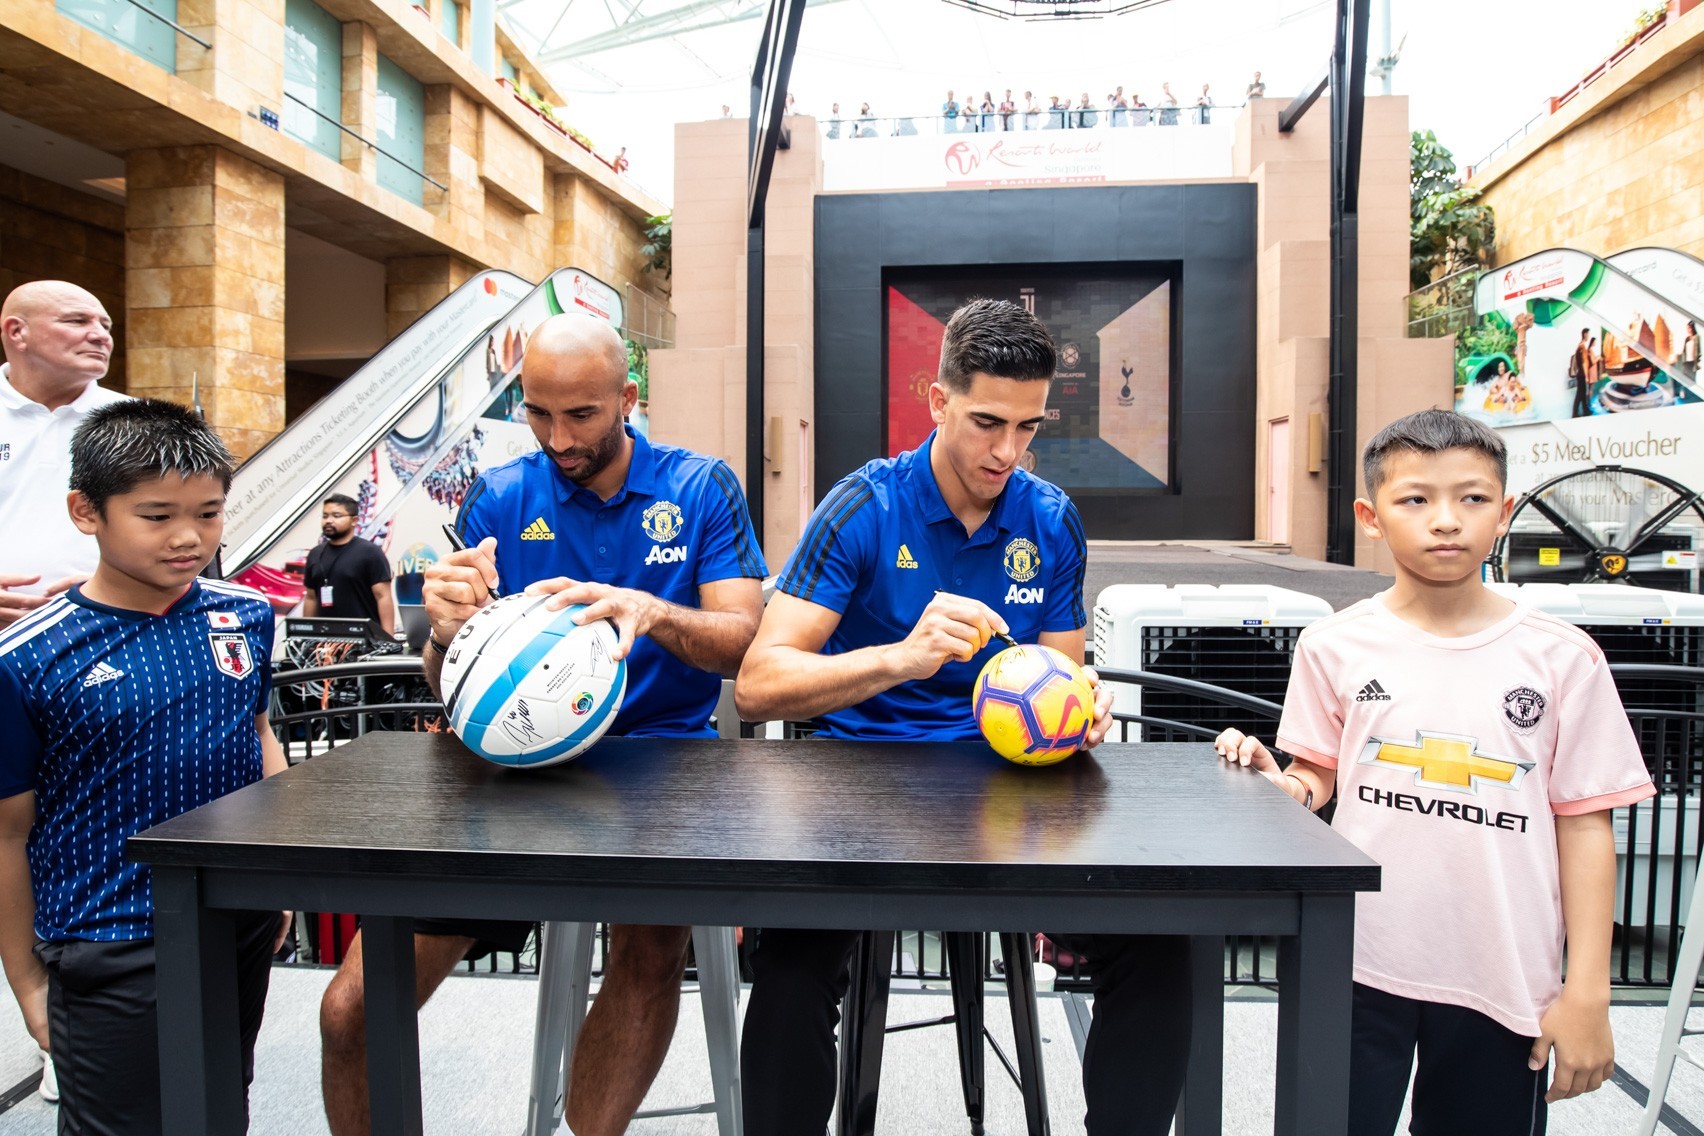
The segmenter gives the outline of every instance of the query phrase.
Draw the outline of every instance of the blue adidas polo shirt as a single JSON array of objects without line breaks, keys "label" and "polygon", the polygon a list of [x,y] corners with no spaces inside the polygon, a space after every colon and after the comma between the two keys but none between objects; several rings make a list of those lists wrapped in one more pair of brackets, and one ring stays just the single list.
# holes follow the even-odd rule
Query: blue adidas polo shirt
[{"label": "blue adidas polo shirt", "polygon": [[[501,590],[515,593],[534,581],[560,576],[644,591],[684,607],[698,607],[698,586],[728,578],[763,578],[766,568],[739,482],[725,461],[651,441],[627,428],[634,450],[623,487],[607,502],[561,475],[553,461],[541,450],[484,472],[470,488],[456,524],[469,546],[495,536]],[[687,665],[647,637],[639,637],[629,655],[627,689],[610,734],[634,736],[715,736],[708,723],[719,697],[721,676]]]},{"label": "blue adidas polo shirt", "polygon": [[0,632],[0,798],[34,791],[36,819],[26,843],[36,910],[35,932],[42,940],[135,940],[153,937],[151,870],[124,857],[126,838],[262,779],[262,758],[255,718],[268,707],[274,619],[270,605],[251,588],[199,579],[162,615],[100,605],[75,587]]},{"label": "blue adidas polo shirt", "polygon": [[[1003,615],[1018,643],[1034,642],[1041,633],[1076,631],[1088,623],[1082,600],[1087,546],[1078,512],[1063,490],[1020,469],[1015,471],[977,532],[968,536],[945,502],[930,466],[933,432],[921,447],[892,459],[874,460],[837,483],[817,509],[777,582],[779,590],[838,612],[842,619],[823,650],[830,655],[904,640],[938,589],[978,598]],[[1005,645],[996,638],[969,662],[948,662],[932,678],[900,684],[855,706],[823,716],[827,736],[873,740],[974,740],[980,735],[971,713],[971,691],[982,666]]]}]

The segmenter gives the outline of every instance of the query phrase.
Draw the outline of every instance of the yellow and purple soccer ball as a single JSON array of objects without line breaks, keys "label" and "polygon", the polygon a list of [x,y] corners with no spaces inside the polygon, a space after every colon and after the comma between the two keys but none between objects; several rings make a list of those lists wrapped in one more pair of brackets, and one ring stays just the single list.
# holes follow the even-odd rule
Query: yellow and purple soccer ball
[{"label": "yellow and purple soccer ball", "polygon": [[1094,693],[1080,667],[1060,651],[1036,644],[1007,648],[990,659],[977,678],[973,694],[973,714],[982,733],[997,753],[1014,763],[1039,766],[1057,763],[1081,747],[1094,720]]}]

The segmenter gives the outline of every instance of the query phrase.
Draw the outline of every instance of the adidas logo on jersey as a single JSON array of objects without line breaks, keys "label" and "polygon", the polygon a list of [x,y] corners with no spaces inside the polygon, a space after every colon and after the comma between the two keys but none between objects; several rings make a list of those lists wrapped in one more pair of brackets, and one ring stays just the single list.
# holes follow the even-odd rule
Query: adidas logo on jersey
[{"label": "adidas logo on jersey", "polygon": [[1392,701],[1392,699],[1379,682],[1375,679],[1366,684],[1355,696],[1355,702]]},{"label": "adidas logo on jersey", "polygon": [[554,534],[541,516],[524,528],[521,533],[521,540],[554,540]]},{"label": "adidas logo on jersey", "polygon": [[898,551],[896,559],[896,567],[903,569],[919,569],[919,564],[913,557],[907,545],[902,543]]},{"label": "adidas logo on jersey", "polygon": [[667,547],[659,545],[653,545],[644,562],[646,564],[665,564],[683,562],[687,557],[689,549],[686,545],[675,547]]},{"label": "adidas logo on jersey", "polygon": [[86,674],[81,685],[85,689],[124,678],[126,673],[104,662],[97,662]]}]

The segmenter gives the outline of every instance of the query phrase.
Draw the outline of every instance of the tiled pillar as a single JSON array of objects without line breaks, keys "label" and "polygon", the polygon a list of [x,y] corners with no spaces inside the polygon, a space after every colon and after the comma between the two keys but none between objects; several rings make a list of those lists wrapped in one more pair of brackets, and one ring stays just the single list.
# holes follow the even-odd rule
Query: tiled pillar
[{"label": "tiled pillar", "polygon": [[281,176],[219,147],[207,145],[131,151],[127,158],[126,249],[128,392],[190,403],[194,380],[206,416],[239,457],[246,457],[282,428],[284,415],[284,184]]},{"label": "tiled pillar", "polygon": [[182,36],[177,37],[177,75],[218,99],[252,114],[260,108],[282,113],[283,75],[282,49],[286,0],[178,0],[177,22],[188,31],[213,45],[210,50]]},{"label": "tiled pillar", "polygon": [[446,255],[394,257],[386,261],[386,339],[392,339],[463,283],[480,271],[480,267],[458,257]]},{"label": "tiled pillar", "polygon": [[359,139],[375,140],[377,136],[376,114],[378,51],[376,33],[371,25],[352,21],[343,25],[342,94],[342,123],[359,138],[342,132],[342,165],[371,180],[377,177],[377,152]]}]

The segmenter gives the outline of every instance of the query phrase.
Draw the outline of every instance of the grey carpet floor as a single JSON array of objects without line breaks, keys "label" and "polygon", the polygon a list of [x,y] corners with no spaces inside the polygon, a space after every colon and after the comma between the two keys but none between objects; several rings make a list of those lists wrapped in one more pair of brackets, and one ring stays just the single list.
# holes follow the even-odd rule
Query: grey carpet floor
[{"label": "grey carpet floor", "polygon": [[[424,1011],[421,1026],[425,1126],[432,1136],[517,1136],[528,1095],[527,1072],[536,984],[531,978],[454,977]],[[312,968],[275,969],[251,1099],[253,1136],[321,1136],[327,1131],[320,1108],[317,1003],[330,972]],[[878,1128],[885,1133],[965,1133],[952,1032],[945,1027],[894,1034],[887,1040]],[[1271,1132],[1277,1006],[1269,1000],[1233,998],[1226,1006],[1225,1132],[1239,1136]],[[1080,1065],[1066,996],[1044,995],[1040,1006],[1051,1123],[1060,1136],[1083,1133]],[[707,1098],[709,1089],[698,1001],[689,994],[684,1000],[675,1042],[646,1107],[690,1104]],[[1557,1136],[1611,1136],[1632,1131],[1642,1108],[1628,1088],[1616,1083],[1584,1098],[1552,1106],[1550,1131]],[[1649,1081],[1663,1011],[1661,1005],[1617,1005],[1612,1011],[1620,1067],[1641,1086]],[[0,999],[0,1090],[36,1073],[36,1057],[9,997]],[[987,1131],[994,1136],[1017,1136],[1025,1130],[1019,1094],[990,1054],[988,1068]],[[0,1116],[0,1136],[48,1136],[55,1131],[55,1110],[32,1094]],[[1704,1072],[1682,1066],[1667,1099],[1688,1124],[1704,1124]],[[938,1016],[949,1011],[945,993],[894,991],[889,1021],[896,1023]],[[713,1117],[695,1116],[635,1122],[635,1136],[715,1136]],[[997,988],[990,988],[989,1027],[1010,1053],[1010,1024]]]}]

